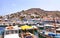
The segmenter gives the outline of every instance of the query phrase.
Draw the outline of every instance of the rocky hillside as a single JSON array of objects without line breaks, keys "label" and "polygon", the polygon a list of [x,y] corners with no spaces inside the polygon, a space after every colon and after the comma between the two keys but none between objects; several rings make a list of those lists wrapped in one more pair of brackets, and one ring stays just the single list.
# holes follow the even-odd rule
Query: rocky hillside
[{"label": "rocky hillside", "polygon": [[60,11],[46,11],[39,8],[32,8],[27,10],[23,10],[20,12],[15,13],[8,15],[6,15],[8,19],[9,18],[17,18],[15,17],[20,18],[25,18],[23,17],[28,18],[34,18],[33,15],[35,15],[39,17],[37,18],[46,16],[50,15],[56,17],[60,17]]}]

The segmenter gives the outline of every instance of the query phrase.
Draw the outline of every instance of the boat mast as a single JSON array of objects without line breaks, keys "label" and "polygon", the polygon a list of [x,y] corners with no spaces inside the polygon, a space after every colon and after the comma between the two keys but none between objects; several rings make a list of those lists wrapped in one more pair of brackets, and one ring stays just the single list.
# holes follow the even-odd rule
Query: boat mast
[{"label": "boat mast", "polygon": [[54,16],[53,15],[54,26],[54,31],[56,34],[56,20]]}]

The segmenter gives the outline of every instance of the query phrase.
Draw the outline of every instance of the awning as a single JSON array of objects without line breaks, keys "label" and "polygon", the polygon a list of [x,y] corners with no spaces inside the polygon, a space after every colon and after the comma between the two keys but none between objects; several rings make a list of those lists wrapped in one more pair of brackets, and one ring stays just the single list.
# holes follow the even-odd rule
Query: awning
[{"label": "awning", "polygon": [[22,30],[28,29],[32,29],[33,27],[32,26],[24,25],[20,27]]}]

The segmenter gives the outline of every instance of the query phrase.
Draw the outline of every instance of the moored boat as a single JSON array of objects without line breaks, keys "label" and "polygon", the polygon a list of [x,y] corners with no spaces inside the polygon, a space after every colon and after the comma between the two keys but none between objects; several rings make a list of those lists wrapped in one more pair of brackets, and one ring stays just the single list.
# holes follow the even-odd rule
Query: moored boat
[{"label": "moored boat", "polygon": [[15,29],[11,26],[8,27],[7,26],[4,32],[4,38],[21,38],[19,37],[19,33],[18,29]]}]

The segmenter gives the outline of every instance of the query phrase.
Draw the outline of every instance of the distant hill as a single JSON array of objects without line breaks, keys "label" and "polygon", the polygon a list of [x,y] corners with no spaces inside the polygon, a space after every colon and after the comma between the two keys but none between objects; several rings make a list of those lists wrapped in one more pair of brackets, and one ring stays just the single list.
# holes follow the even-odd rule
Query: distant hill
[{"label": "distant hill", "polygon": [[19,18],[26,14],[28,16],[24,18],[29,18],[27,17],[32,15],[30,14],[35,14],[40,16],[38,17],[46,16],[50,15],[56,17],[60,17],[60,11],[46,11],[42,9],[38,8],[32,8],[27,10],[23,10],[20,12],[14,13],[9,15],[5,15],[9,18],[19,17],[17,18]]}]

